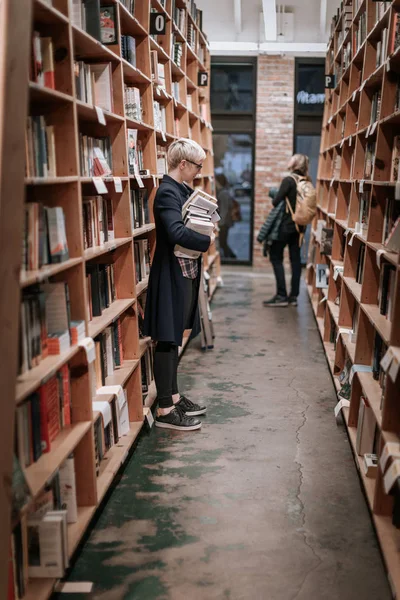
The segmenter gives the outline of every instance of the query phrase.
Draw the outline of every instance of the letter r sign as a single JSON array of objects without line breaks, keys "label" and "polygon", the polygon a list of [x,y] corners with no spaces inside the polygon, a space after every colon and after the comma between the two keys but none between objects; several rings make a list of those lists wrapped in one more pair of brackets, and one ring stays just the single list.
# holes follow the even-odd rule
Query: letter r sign
[{"label": "letter r sign", "polygon": [[325,75],[325,88],[328,89],[334,89],[336,86],[336,77],[333,73],[332,75]]},{"label": "letter r sign", "polygon": [[198,86],[202,87],[206,87],[208,84],[208,79],[209,75],[208,72],[199,72],[198,75]]}]

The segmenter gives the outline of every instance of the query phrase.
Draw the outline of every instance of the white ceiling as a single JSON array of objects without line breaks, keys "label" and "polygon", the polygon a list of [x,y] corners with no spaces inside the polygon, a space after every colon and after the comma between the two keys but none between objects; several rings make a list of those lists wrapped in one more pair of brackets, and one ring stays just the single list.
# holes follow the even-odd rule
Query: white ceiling
[{"label": "white ceiling", "polygon": [[[329,35],[331,19],[340,4],[340,0],[290,0],[286,3],[281,0],[196,0],[196,4],[203,10],[203,27],[211,44],[211,50],[213,54],[251,54],[281,52],[297,54],[322,55],[325,51]],[[273,39],[275,31],[280,34],[279,25],[275,26],[277,22],[275,10],[275,4],[278,11],[283,6],[285,12],[293,13],[294,27],[294,36],[292,41],[286,41],[283,37]],[[263,6],[265,6],[267,41],[265,35],[265,28]]]}]

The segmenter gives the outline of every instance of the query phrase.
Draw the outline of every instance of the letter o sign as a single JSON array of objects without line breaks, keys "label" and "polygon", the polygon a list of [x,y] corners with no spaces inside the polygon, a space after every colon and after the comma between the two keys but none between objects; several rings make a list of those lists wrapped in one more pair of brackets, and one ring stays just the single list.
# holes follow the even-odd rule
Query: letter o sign
[{"label": "letter o sign", "polygon": [[150,34],[155,35],[164,35],[166,32],[166,16],[164,13],[160,13],[152,12],[150,15]]}]

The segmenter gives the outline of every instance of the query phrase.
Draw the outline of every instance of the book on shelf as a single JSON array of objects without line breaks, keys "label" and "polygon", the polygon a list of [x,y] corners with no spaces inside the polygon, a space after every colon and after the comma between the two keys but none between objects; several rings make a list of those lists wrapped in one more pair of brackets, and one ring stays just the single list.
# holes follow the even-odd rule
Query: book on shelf
[{"label": "book on shelf", "polygon": [[173,81],[172,84],[172,95],[175,99],[176,101],[180,102],[180,82],[178,81]]},{"label": "book on shelf", "polygon": [[384,28],[382,31],[381,38],[377,43],[376,50],[376,68],[380,67],[385,62],[387,57],[388,43],[388,28]]},{"label": "book on shelf", "polygon": [[396,268],[391,264],[384,262],[382,265],[381,270],[380,285],[378,295],[378,301],[380,310],[380,314],[384,315],[389,321],[392,321],[395,296],[395,288]]},{"label": "book on shelf", "polygon": [[82,177],[100,177],[112,175],[112,151],[110,138],[108,137],[97,138],[85,135],[80,132],[80,165]]},{"label": "book on shelf", "polygon": [[94,339],[95,345],[95,357],[94,368],[92,371],[92,383],[93,395],[100,388],[106,384],[106,379],[114,373],[116,369],[122,366],[123,362],[123,354],[122,335],[121,320],[117,319]]},{"label": "book on shelf", "polygon": [[138,229],[150,223],[150,219],[148,199],[148,193],[146,188],[139,189],[131,188],[130,192],[131,200],[130,204],[131,212],[131,221],[133,225],[133,230]]},{"label": "book on shelf", "polygon": [[136,40],[134,37],[127,35],[121,35],[121,46],[122,58],[132,65],[134,67],[136,67]]},{"label": "book on shelf", "polygon": [[49,124],[46,116],[42,115],[36,116],[28,116],[25,137],[25,153],[26,157],[25,170],[27,177],[57,177],[57,170],[54,126]]},{"label": "book on shelf", "polygon": [[14,452],[13,459],[12,488],[12,498],[11,513],[12,521],[17,519],[21,510],[32,498],[30,490],[25,475],[24,471],[21,467],[20,461]]},{"label": "book on shelf", "polygon": [[366,39],[367,29],[366,11],[364,11],[360,17],[357,25],[354,29],[353,38],[353,55],[355,55],[358,51]]},{"label": "book on shelf", "polygon": [[393,139],[393,144],[391,164],[390,181],[396,182],[399,181],[399,175],[400,171],[399,167],[400,155],[400,135],[396,135]]},{"label": "book on shelf", "polygon": [[321,233],[321,238],[320,251],[321,255],[326,255],[330,256],[332,254],[333,234],[334,233],[333,228],[329,227],[323,227]]},{"label": "book on shelf", "polygon": [[41,518],[28,517],[27,523],[28,551],[28,573],[30,578],[62,578],[69,564],[68,555],[67,511],[63,510],[49,511]]},{"label": "book on shelf", "polygon": [[100,246],[107,242],[115,239],[113,208],[112,199],[101,196],[96,196],[92,197],[83,197],[82,201],[83,217],[83,229],[84,249]]},{"label": "book on shelf", "polygon": [[23,374],[37,365],[50,354],[59,354],[69,348],[71,344],[71,326],[69,292],[68,284],[64,282],[37,285],[25,289],[22,296],[20,314],[20,354],[19,373]]},{"label": "book on shelf", "polygon": [[380,335],[376,331],[375,335],[373,352],[372,361],[372,374],[374,379],[379,382],[380,387],[382,388],[385,374],[381,366],[381,361],[387,351],[387,347]]},{"label": "book on shelf", "polygon": [[391,4],[392,3],[389,0],[385,1],[379,1],[375,2],[375,20],[376,22],[380,20],[384,15],[387,10]]},{"label": "book on shelf", "polygon": [[379,91],[375,92],[372,98],[371,109],[371,115],[370,124],[373,124],[380,119],[381,103],[381,93],[382,92]]},{"label": "book on shelf", "polygon": [[400,252],[400,217],[398,217],[391,230],[386,240],[385,241],[385,245],[388,250],[392,252]]},{"label": "book on shelf", "polygon": [[88,312],[89,320],[102,315],[103,311],[111,305],[117,298],[116,294],[114,268],[114,264],[89,264],[86,265],[86,278],[88,306]]},{"label": "book on shelf", "polygon": [[368,141],[366,146],[365,157],[365,167],[364,173],[365,179],[370,180],[372,176],[375,160],[376,144],[376,140],[372,141]]},{"label": "book on shelf", "polygon": [[62,509],[67,511],[67,523],[69,524],[78,522],[77,496],[74,459],[73,453],[62,464],[59,470],[59,481]]},{"label": "book on shelf", "polygon": [[147,239],[143,239],[139,240],[135,240],[134,243],[135,270],[137,284],[141,282],[146,279],[149,275],[150,271],[150,251],[149,244]]},{"label": "book on shelf", "polygon": [[154,356],[152,346],[149,347],[141,358],[141,368],[142,390],[142,394],[144,395],[148,393],[151,384],[154,378],[153,363]]},{"label": "book on shelf", "polygon": [[21,520],[14,528],[11,536],[9,560],[9,579],[8,596],[7,600],[16,599],[22,599],[25,595],[28,583],[27,562],[27,549],[25,541],[26,535],[25,537],[26,530]]},{"label": "book on shelf", "polygon": [[139,338],[142,339],[145,337],[144,332],[144,325],[145,309],[147,297],[147,294],[145,290],[137,299],[137,310],[138,320]]},{"label": "book on shelf", "polygon": [[101,31],[101,19],[100,0],[71,0],[71,6],[70,11],[72,24],[77,27],[83,30],[100,42],[102,42]]},{"label": "book on shelf", "polygon": [[180,120],[179,118],[175,118],[174,121],[174,135],[179,138],[181,137],[180,132],[181,134],[180,125]]},{"label": "book on shelf", "polygon": [[157,131],[161,131],[165,133],[167,129],[166,120],[166,110],[165,106],[161,105],[158,101],[154,100],[153,102],[154,114],[154,126]]},{"label": "book on shelf", "polygon": [[30,79],[33,82],[51,89],[55,89],[54,49],[53,42],[51,37],[43,37],[40,32],[34,30],[32,38],[32,49],[30,71]]},{"label": "book on shelf", "polygon": [[366,454],[371,454],[373,451],[374,440],[375,438],[376,422],[373,411],[366,397],[362,396],[360,399],[360,405],[359,409],[357,430],[356,445],[356,451],[359,456],[363,456]]},{"label": "book on shelf", "polygon": [[23,247],[21,268],[22,272],[37,270],[46,265],[60,263],[69,259],[68,245],[66,236],[65,217],[64,212],[62,207],[45,207],[40,203],[30,202],[25,204],[24,208],[25,212],[23,236]]},{"label": "book on shelf", "polygon": [[365,256],[366,248],[365,244],[361,242],[359,248],[359,250],[357,260],[356,276],[355,278],[357,283],[361,284],[363,279],[364,269]]},{"label": "book on shelf", "polygon": [[133,15],[134,14],[135,6],[135,0],[120,0],[121,4]]},{"label": "book on shelf", "polygon": [[174,32],[171,37],[171,57],[176,66],[180,68],[182,66],[183,52],[183,43],[177,40],[176,38],[176,34]]},{"label": "book on shelf", "polygon": [[167,174],[168,170],[167,159],[167,154],[165,146],[157,145],[156,150],[157,148],[157,173],[158,175],[162,175]]},{"label": "book on shelf", "polygon": [[352,320],[352,332],[350,338],[351,342],[355,344],[356,343],[358,330],[359,318],[360,310],[358,305],[357,304],[353,313]]},{"label": "book on shelf", "polygon": [[400,215],[400,201],[395,200],[393,196],[388,196],[385,201],[385,211],[383,228],[382,233],[382,244],[385,244],[397,220]]},{"label": "book on shelf", "polygon": [[18,460],[23,468],[27,468],[33,463],[38,461],[42,454],[50,452],[52,444],[62,429],[71,424],[71,390],[69,369],[68,365],[64,365],[61,369],[44,383],[21,404],[17,407],[16,418],[16,442]]},{"label": "book on shelf", "polygon": [[359,205],[359,214],[358,221],[356,224],[356,231],[364,235],[367,235],[369,217],[370,199],[370,191],[365,191],[360,194]]},{"label": "book on shelf", "polygon": [[136,87],[125,84],[124,87],[124,94],[125,114],[127,118],[138,121],[142,122],[142,105],[140,93],[140,89]]},{"label": "book on shelf", "polygon": [[88,104],[97,106],[109,112],[113,112],[113,94],[112,71],[112,63],[100,63],[90,64],[83,61],[74,61],[74,72],[76,88],[76,94],[78,99]]},{"label": "book on shelf", "polygon": [[393,11],[392,18],[392,34],[389,45],[389,50],[388,52],[389,56],[394,53],[400,44],[400,13],[396,11]]},{"label": "book on shelf", "polygon": [[176,26],[179,30],[182,35],[185,36],[186,32],[186,12],[184,8],[179,8],[175,6],[175,2],[173,2],[173,6],[172,13],[173,20]]},{"label": "book on shelf", "polygon": [[100,26],[101,42],[106,45],[113,45],[118,43],[117,24],[118,20],[117,13],[117,5],[115,4],[104,5],[102,4],[100,8]]}]

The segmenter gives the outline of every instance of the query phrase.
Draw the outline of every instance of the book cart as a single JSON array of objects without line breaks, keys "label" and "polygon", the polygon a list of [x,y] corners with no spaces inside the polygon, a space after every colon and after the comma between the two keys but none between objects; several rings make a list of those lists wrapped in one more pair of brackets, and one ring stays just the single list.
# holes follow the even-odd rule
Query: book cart
[{"label": "book cart", "polygon": [[[13,323],[2,338],[2,384],[12,410],[3,413],[3,474],[10,479],[13,447],[30,490],[30,498],[2,532],[1,553],[2,559],[1,596],[39,600],[50,598],[58,577],[29,577],[27,523],[31,509],[67,459],[73,457],[77,516],[67,527],[67,559],[73,555],[95,512],[137,438],[155,395],[150,396],[152,347],[151,340],[140,336],[139,303],[142,311],[148,282],[148,265],[135,245],[145,240],[149,260],[154,253],[156,240],[152,206],[160,179],[165,171],[167,145],[179,137],[193,137],[207,152],[203,171],[195,183],[209,193],[215,193],[209,98],[209,85],[201,87],[199,74],[211,71],[209,50],[194,3],[183,0],[100,1],[101,6],[111,7],[115,39],[106,45],[90,34],[93,19],[88,18],[84,27],[77,26],[73,11],[82,10],[78,0],[24,0],[17,5],[11,0],[1,0],[1,26],[14,34],[1,37],[6,59],[0,66],[4,83],[0,108],[3,123],[1,153],[2,195],[2,257],[11,267],[2,280],[10,292],[1,307],[2,323]],[[96,355],[96,360],[74,341],[63,351],[60,337],[55,338],[61,352],[36,356],[17,378],[9,377],[18,362],[18,327],[30,337],[29,326],[20,307],[49,283],[67,284],[68,308],[72,322],[85,336],[96,340],[109,330],[118,360],[104,382],[95,365],[111,357]],[[41,452],[25,465],[21,455],[28,452],[13,433],[25,403],[58,376],[69,387],[70,415],[67,419],[61,415],[61,425],[47,452]],[[28,260],[17,283],[15,276],[20,267],[21,245],[26,258],[38,241],[25,236],[30,226],[28,204],[61,216],[68,256],[32,269]],[[128,430],[104,450],[104,414],[93,402],[114,404],[119,401],[114,392],[96,394],[96,387],[122,386],[127,404]],[[93,97],[83,100],[78,71],[85,65],[107,65],[112,86],[105,93],[113,110],[99,109]],[[103,176],[86,172],[84,138],[107,139],[111,175]],[[114,233],[107,240],[89,231],[84,210],[93,210],[99,196]],[[91,290],[87,274],[106,272],[108,300],[98,316],[93,316]],[[204,267],[210,274],[210,296],[216,291],[221,261],[215,243],[204,256]],[[140,173],[131,171],[127,130],[135,131],[141,152]],[[35,71],[35,37],[53,45],[40,74]],[[151,12],[161,13],[167,22],[164,35],[150,34]],[[125,88],[133,86],[140,95],[141,115],[133,116]],[[132,199],[139,193],[145,194],[147,206],[138,225]],[[46,130],[47,169],[43,173],[40,136]],[[127,53],[123,37],[135,39],[135,61]],[[11,513],[10,494],[0,499],[4,515]],[[103,453],[99,456],[97,434],[102,438]],[[143,384],[143,369],[148,369],[147,382]],[[5,69],[7,60],[18,68]],[[33,132],[25,132],[26,119]],[[21,111],[27,98],[28,113]],[[24,159],[27,164],[24,190]],[[22,101],[12,103],[18,93]],[[185,346],[191,332],[186,332]],[[101,220],[99,208],[95,218]]]},{"label": "book cart", "polygon": [[[375,2],[371,0],[345,0],[333,22],[326,63],[326,73],[336,78],[331,89],[327,89],[323,123],[317,187],[317,214],[314,222],[307,277],[308,290],[328,362],[339,397],[346,399],[342,413],[385,562],[394,597],[400,597],[400,548],[398,480],[389,493],[385,486],[385,476],[393,465],[400,438],[400,380],[398,367],[400,363],[400,261],[398,247],[386,246],[389,239],[398,236],[400,205],[398,136],[400,132],[400,46],[400,2]],[[375,465],[369,472],[367,464],[369,454],[375,454],[379,460],[389,441],[393,452],[386,465]]]}]

